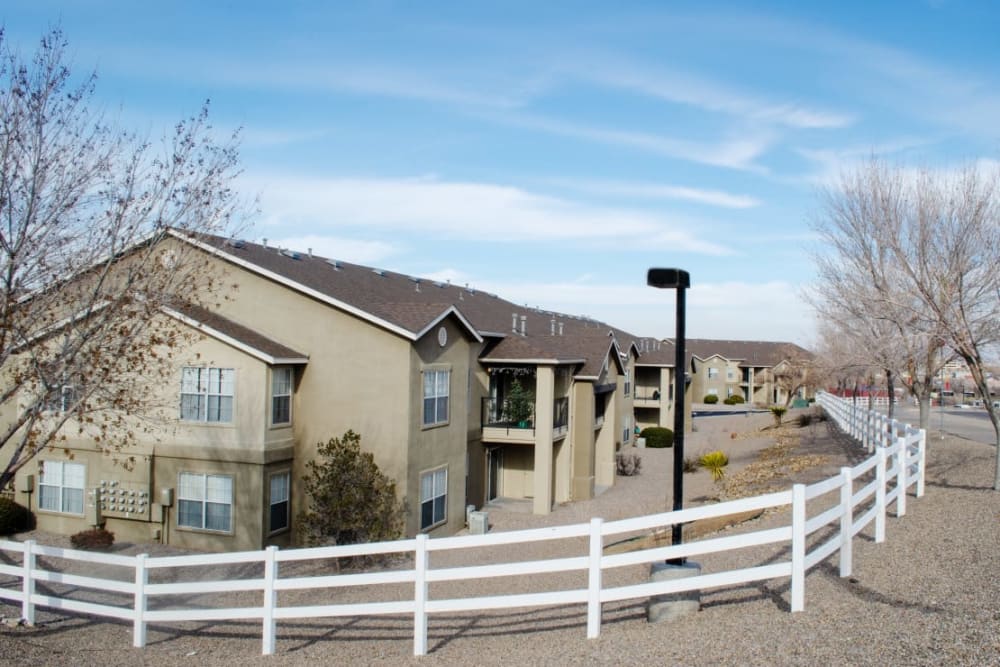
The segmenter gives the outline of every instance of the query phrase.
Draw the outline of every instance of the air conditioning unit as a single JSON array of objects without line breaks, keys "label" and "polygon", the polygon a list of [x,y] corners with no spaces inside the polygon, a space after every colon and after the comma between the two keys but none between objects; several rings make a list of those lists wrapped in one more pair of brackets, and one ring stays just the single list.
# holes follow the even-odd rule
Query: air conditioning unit
[{"label": "air conditioning unit", "polygon": [[488,513],[485,511],[474,511],[469,513],[469,533],[475,535],[485,535],[488,531]]}]

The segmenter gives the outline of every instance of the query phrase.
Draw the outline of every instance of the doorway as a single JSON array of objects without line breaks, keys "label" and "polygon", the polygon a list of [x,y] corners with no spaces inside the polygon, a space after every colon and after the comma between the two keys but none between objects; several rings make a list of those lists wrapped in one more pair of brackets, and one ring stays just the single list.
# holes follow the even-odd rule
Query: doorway
[{"label": "doorway", "polygon": [[498,447],[487,449],[487,502],[491,502],[497,499],[501,494],[500,488],[501,484],[501,477],[503,465],[503,453],[502,449]]}]

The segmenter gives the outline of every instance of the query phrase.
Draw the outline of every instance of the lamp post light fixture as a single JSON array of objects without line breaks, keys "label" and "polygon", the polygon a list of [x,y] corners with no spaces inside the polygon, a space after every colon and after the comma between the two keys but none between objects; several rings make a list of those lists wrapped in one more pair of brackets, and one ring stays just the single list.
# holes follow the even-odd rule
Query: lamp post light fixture
[{"label": "lamp post light fixture", "polygon": [[[685,371],[685,290],[690,287],[690,277],[688,272],[678,268],[649,268],[647,275],[647,285],[655,288],[676,290],[675,375],[674,401],[673,490],[673,512],[683,509],[684,421]],[[672,545],[682,544],[682,525],[674,523],[672,527]],[[667,560],[669,564],[680,565],[684,563],[685,558]]]}]

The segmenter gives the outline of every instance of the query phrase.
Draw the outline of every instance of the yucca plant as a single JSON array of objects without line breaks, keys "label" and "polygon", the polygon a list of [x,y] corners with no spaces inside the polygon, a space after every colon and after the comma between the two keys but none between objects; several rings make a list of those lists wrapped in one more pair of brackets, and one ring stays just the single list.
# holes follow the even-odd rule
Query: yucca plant
[{"label": "yucca plant", "polygon": [[729,462],[728,456],[722,450],[717,450],[700,455],[699,464],[709,471],[714,481],[719,481],[724,477],[725,469]]}]

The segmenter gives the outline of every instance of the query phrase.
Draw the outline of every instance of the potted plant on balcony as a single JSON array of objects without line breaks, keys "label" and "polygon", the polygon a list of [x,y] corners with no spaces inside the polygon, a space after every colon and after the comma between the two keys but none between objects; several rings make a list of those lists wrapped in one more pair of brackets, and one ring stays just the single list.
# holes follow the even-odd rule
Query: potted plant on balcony
[{"label": "potted plant on balcony", "polygon": [[520,428],[528,428],[530,425],[530,420],[533,414],[534,404],[534,397],[531,391],[525,389],[517,379],[514,379],[504,401],[504,412],[508,421],[516,424]]}]

